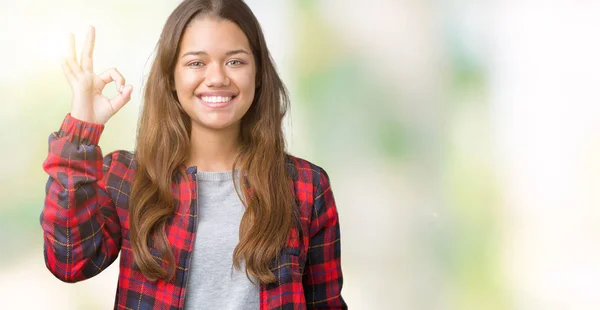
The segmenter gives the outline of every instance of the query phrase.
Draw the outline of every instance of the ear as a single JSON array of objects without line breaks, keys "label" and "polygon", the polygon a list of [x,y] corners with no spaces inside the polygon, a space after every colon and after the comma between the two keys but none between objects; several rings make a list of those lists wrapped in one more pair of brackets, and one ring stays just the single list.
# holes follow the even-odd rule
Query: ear
[{"label": "ear", "polygon": [[[179,106],[179,98],[178,100],[177,92],[175,86],[174,81],[175,80],[171,79],[169,81],[168,89],[172,94],[175,99],[178,103]],[[181,109],[180,105],[179,108]]]},{"label": "ear", "polygon": [[261,87],[262,78],[260,74],[256,74],[255,83],[255,89],[257,89]]},{"label": "ear", "polygon": [[262,75],[263,75],[260,69],[259,68],[259,62],[255,56],[254,68],[255,74],[255,89],[257,89],[261,87],[262,85]]}]

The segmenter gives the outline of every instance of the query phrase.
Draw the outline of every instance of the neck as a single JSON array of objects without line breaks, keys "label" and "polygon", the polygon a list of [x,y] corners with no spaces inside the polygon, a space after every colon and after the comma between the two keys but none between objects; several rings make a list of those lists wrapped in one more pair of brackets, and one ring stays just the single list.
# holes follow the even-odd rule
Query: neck
[{"label": "neck", "polygon": [[189,166],[196,166],[198,171],[206,171],[210,172],[229,171],[233,169],[233,163],[238,151],[239,141],[239,125],[219,130],[208,129],[200,126],[192,126],[191,135],[191,149],[189,158],[185,165]]}]

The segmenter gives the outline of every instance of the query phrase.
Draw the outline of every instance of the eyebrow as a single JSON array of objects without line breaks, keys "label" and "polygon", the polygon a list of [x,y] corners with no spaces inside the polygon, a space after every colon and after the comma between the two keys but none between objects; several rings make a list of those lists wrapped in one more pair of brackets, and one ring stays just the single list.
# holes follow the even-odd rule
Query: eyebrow
[{"label": "eyebrow", "polygon": [[[198,56],[202,55],[206,55],[208,54],[204,51],[200,50],[201,51],[192,51],[184,53],[181,57],[182,58],[189,55],[193,55]],[[225,53],[226,56],[229,56],[242,53],[245,54],[249,54],[248,52],[242,49],[238,49],[236,50],[232,50]]]}]

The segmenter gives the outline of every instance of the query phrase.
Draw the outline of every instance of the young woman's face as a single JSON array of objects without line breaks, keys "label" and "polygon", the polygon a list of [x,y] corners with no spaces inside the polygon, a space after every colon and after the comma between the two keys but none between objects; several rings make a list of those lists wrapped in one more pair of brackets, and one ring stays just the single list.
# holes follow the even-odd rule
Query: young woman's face
[{"label": "young woman's face", "polygon": [[177,96],[184,110],[190,117],[193,124],[208,129],[217,130],[239,125],[241,119],[248,110],[254,98],[255,90],[256,67],[253,55],[247,38],[241,29],[233,22],[213,17],[200,17],[191,22],[185,31],[182,38],[177,62],[174,72],[174,79]]}]

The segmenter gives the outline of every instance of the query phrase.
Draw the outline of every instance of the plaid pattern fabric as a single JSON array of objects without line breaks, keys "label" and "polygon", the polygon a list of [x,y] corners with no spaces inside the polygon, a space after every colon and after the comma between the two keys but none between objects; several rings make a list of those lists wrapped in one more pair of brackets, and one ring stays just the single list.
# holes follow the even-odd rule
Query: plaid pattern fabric
[{"label": "plaid pattern fabric", "polygon": [[[49,136],[49,154],[43,165],[49,176],[44,207],[40,217],[44,240],[44,255],[47,267],[56,277],[65,282],[77,282],[95,276],[115,261],[120,252],[120,269],[114,309],[182,309],[187,285],[197,222],[195,167],[188,168],[185,175],[179,175],[172,185],[177,210],[167,223],[166,231],[177,265],[175,277],[171,280],[150,282],[133,265],[132,250],[129,240],[128,201],[135,164],[134,155],[125,151],[116,151],[103,157],[98,142],[104,126],[83,122],[67,115],[59,131]],[[341,295],[342,277],[340,258],[340,234],[337,210],[327,174],[322,168],[302,159],[288,156],[289,173],[300,211],[301,224],[306,233],[302,235],[294,228],[280,255],[271,265],[277,279],[275,283],[260,286],[260,309],[348,309]],[[158,252],[151,247],[150,252],[159,260]]]}]

